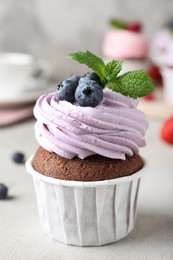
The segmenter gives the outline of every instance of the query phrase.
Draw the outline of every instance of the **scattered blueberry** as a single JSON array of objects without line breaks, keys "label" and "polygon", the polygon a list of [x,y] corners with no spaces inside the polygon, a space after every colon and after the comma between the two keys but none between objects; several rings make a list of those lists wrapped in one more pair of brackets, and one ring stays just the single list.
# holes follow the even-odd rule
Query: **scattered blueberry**
[{"label": "scattered blueberry", "polygon": [[7,197],[8,189],[4,184],[0,183],[0,199],[5,199]]},{"label": "scattered blueberry", "polygon": [[65,80],[61,82],[58,86],[57,91],[57,96],[59,100],[65,100],[71,102],[73,102],[75,100],[75,96],[74,98],[76,88],[77,88],[80,77],[73,75],[71,76]]},{"label": "scattered blueberry", "polygon": [[94,72],[90,72],[86,73],[83,77],[80,78],[79,83],[79,84],[84,80],[93,80],[100,84],[101,85],[100,79],[98,75]]},{"label": "scattered blueberry", "polygon": [[75,98],[77,102],[78,102],[80,106],[89,107],[87,106],[93,107],[97,106],[101,101],[103,98],[103,92],[102,88],[96,81],[92,80],[88,80],[84,81],[81,81],[78,86],[75,93]]},{"label": "scattered blueberry", "polygon": [[23,164],[24,162],[25,157],[23,153],[21,152],[15,152],[12,156],[13,161],[19,164]]}]

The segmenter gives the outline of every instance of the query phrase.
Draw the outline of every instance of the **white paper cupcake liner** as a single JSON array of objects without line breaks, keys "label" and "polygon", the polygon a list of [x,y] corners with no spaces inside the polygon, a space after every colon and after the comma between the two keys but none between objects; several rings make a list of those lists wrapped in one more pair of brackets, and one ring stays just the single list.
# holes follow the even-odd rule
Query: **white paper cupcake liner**
[{"label": "white paper cupcake liner", "polygon": [[133,175],[112,180],[90,182],[72,181],[68,181],[51,178],[38,173],[32,168],[32,156],[26,163],[26,170],[32,175],[35,187],[39,213],[41,223],[46,233],[47,233],[54,239],[67,244],[81,246],[99,246],[115,242],[127,236],[134,227],[136,218],[137,206],[137,201],[140,179],[144,172],[143,169]]}]

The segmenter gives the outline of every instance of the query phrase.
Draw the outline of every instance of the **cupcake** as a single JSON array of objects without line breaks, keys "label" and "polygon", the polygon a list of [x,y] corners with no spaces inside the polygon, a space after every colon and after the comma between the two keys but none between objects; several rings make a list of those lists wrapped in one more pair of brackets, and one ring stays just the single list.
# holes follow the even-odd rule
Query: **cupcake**
[{"label": "cupcake", "polygon": [[164,60],[162,66],[160,67],[160,71],[162,76],[163,84],[163,93],[165,102],[170,105],[173,106],[173,87],[172,83],[173,81],[173,37],[172,40],[171,39],[168,45],[167,43],[167,47],[164,54]]},{"label": "cupcake", "polygon": [[167,51],[167,48],[169,48],[170,44],[173,44],[173,21],[170,21],[165,25],[160,28],[154,35],[151,41],[150,48],[150,57],[152,62],[159,67],[160,67],[164,64],[165,60],[165,55]]},{"label": "cupcake", "polygon": [[149,45],[148,40],[142,31],[141,24],[138,22],[126,23],[126,22],[114,19],[110,19],[110,24],[112,28],[107,31],[105,35],[102,47],[102,52],[106,62],[112,59],[124,59],[123,67],[121,73],[128,72],[126,71],[133,70],[142,69],[147,70],[148,66],[148,57]]},{"label": "cupcake", "polygon": [[136,107],[139,101],[138,97],[152,92],[153,88],[152,83],[145,71],[130,72],[119,76],[122,66],[122,61],[112,61],[106,64],[90,51],[71,53],[69,57],[89,67],[92,71],[80,77],[73,75],[60,83],[56,92],[43,95],[37,100],[34,110],[34,114],[37,119],[35,129],[36,138],[40,146],[36,152],[26,163],[27,170],[32,176],[34,181],[40,218],[44,230],[54,239],[67,244],[81,246],[99,246],[115,242],[127,236],[134,227],[137,209],[137,201],[140,179],[144,172],[144,163],[139,153],[139,148],[145,146],[145,133],[148,127],[148,122],[143,112],[139,111]]}]

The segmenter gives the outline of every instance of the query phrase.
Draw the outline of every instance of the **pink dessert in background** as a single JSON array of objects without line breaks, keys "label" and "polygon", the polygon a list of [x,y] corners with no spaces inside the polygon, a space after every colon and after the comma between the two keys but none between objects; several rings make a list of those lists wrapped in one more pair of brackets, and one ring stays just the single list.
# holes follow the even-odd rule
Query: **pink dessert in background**
[{"label": "pink dessert in background", "polygon": [[162,29],[155,34],[153,40],[151,44],[151,48],[153,49],[161,52],[165,50],[166,49],[168,44],[172,38],[170,33],[168,29],[166,28],[164,28]]},{"label": "pink dessert in background", "polygon": [[166,25],[164,26],[159,30],[155,33],[151,41],[150,52],[150,57],[153,63],[160,67],[166,65],[164,64],[168,64],[168,65],[173,63],[172,60],[170,63],[170,59],[172,59],[172,57],[168,57],[173,53],[171,49],[173,48],[173,25],[169,24],[171,25]]},{"label": "pink dessert in background", "polygon": [[164,64],[162,65],[167,66],[173,68],[173,36],[167,44],[167,46],[165,51],[164,60]]},{"label": "pink dessert in background", "polygon": [[161,65],[160,64],[160,69],[163,80],[163,95],[166,102],[167,103],[172,106],[173,106],[173,36],[172,39],[168,42],[164,52],[163,61]]},{"label": "pink dessert in background", "polygon": [[110,29],[106,34],[104,40],[102,49],[103,53],[104,56],[108,58],[119,59],[142,59],[147,57],[148,55],[148,50],[149,46],[148,45],[148,41],[144,35],[140,32],[134,32],[129,30],[117,29]]},{"label": "pink dessert in background", "polygon": [[126,22],[122,20],[112,19],[110,22],[111,27],[105,34],[102,46],[102,53],[106,63],[107,62],[113,59],[123,59],[124,61],[121,73],[124,73],[129,71],[142,69],[147,71],[149,64],[148,56],[149,52],[149,42],[147,38],[142,30],[142,26],[140,22]]}]

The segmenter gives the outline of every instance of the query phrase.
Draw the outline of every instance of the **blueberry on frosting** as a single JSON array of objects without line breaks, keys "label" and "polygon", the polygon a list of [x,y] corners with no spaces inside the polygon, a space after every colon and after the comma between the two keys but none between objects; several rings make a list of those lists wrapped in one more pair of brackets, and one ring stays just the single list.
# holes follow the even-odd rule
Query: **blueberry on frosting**
[{"label": "blueberry on frosting", "polygon": [[80,81],[75,93],[75,98],[77,102],[78,102],[80,106],[87,107],[95,107],[102,101],[103,97],[103,91],[101,85],[96,82],[97,81],[86,79],[88,80],[82,80]]},{"label": "blueberry on frosting", "polygon": [[86,73],[83,77],[80,78],[79,83],[84,80],[84,81],[87,80],[93,80],[97,82],[97,83],[101,85],[100,79],[98,75],[94,72],[90,72]]},{"label": "blueberry on frosting", "polygon": [[88,66],[93,71],[87,73],[82,77],[80,77],[73,75],[66,80],[61,82],[57,89],[57,96],[59,100],[65,100],[73,103],[73,102],[77,101],[80,106],[87,107],[95,107],[102,101],[103,97],[103,90],[105,87],[109,88],[113,91],[120,93],[123,95],[131,97],[135,99],[146,95],[150,93],[154,90],[151,78],[148,77],[146,71],[142,70],[131,71],[126,73],[120,76],[119,74],[122,68],[123,60],[113,60],[105,64],[103,60],[92,53],[88,51],[84,52],[79,51],[74,53],[69,54],[68,57]]},{"label": "blueberry on frosting", "polygon": [[75,99],[74,94],[75,96],[75,91],[78,85],[78,80],[79,82],[80,77],[73,75],[71,76],[65,80],[61,82],[58,86],[57,91],[57,96],[59,100],[65,100],[71,102],[73,102]]},{"label": "blueberry on frosting", "polygon": [[87,106],[94,107],[98,105],[101,101],[103,98],[103,93],[102,88],[103,88],[100,82],[100,80],[98,76],[95,72],[89,72],[85,74],[85,75],[81,77],[73,75],[68,78],[60,83],[58,86],[57,91],[56,93],[59,100],[65,100],[70,102],[74,102],[76,101],[79,105],[84,107]]}]

